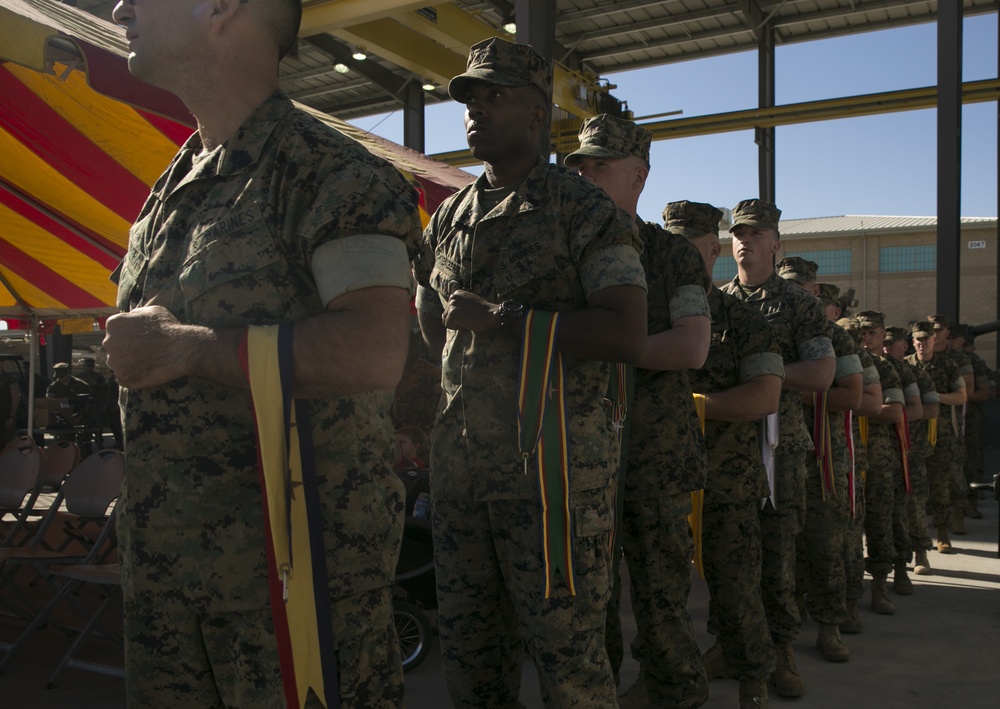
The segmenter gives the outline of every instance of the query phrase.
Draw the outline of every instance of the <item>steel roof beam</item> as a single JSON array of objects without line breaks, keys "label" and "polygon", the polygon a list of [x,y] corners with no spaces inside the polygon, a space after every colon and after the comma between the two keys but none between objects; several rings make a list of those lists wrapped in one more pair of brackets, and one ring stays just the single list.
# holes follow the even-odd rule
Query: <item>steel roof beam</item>
[{"label": "steel roof beam", "polygon": [[417,9],[428,5],[428,1],[416,2],[409,0],[324,0],[303,7],[302,21],[299,33],[302,37],[322,32],[331,32],[339,28],[380,19],[392,13]]}]

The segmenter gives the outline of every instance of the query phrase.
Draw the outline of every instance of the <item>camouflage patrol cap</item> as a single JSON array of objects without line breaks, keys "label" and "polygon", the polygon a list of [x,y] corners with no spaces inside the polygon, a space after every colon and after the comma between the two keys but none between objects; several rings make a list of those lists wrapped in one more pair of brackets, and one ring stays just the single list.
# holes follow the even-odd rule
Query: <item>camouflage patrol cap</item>
[{"label": "camouflage patrol cap", "polygon": [[573,167],[584,157],[619,159],[634,156],[640,158],[649,166],[651,132],[630,120],[603,114],[584,120],[579,132],[580,147],[564,159],[564,164],[568,167]]},{"label": "camouflage patrol cap", "polygon": [[823,305],[831,305],[840,307],[840,289],[836,285],[828,283],[819,283],[817,296]]},{"label": "camouflage patrol cap", "polygon": [[690,238],[695,238],[710,233],[718,234],[720,221],[723,215],[723,211],[710,204],[694,202],[684,200],[668,203],[663,211],[664,229],[670,233]]},{"label": "camouflage patrol cap", "polygon": [[950,319],[944,315],[928,315],[927,319],[932,325],[934,330],[950,329],[951,325]]},{"label": "camouflage patrol cap", "polygon": [[856,345],[860,344],[861,338],[861,325],[855,317],[842,317],[836,321],[836,324],[843,328],[852,338]]},{"label": "camouflage patrol cap", "polygon": [[550,96],[552,68],[551,63],[540,55],[529,45],[513,43],[494,37],[479,42],[471,47],[465,72],[451,79],[448,88],[449,94],[454,100],[464,103],[468,89],[472,82],[477,80],[504,86],[514,86],[533,85],[540,89],[546,96]]},{"label": "camouflage patrol cap", "polygon": [[911,333],[914,339],[925,339],[933,335],[934,325],[931,321],[918,321],[911,324]]},{"label": "camouflage patrol cap", "polygon": [[895,326],[886,328],[886,335],[885,342],[889,343],[894,342],[902,341],[906,339],[907,331],[905,328]]},{"label": "camouflage patrol cap", "polygon": [[729,231],[731,232],[738,226],[744,224],[760,229],[773,229],[777,231],[781,212],[775,204],[757,199],[741,200],[733,209],[732,214],[733,221]]},{"label": "camouflage patrol cap", "polygon": [[783,258],[777,262],[775,266],[778,276],[788,280],[804,283],[813,282],[817,280],[818,265],[816,262],[797,256],[790,256]]},{"label": "camouflage patrol cap", "polygon": [[867,310],[860,312],[855,316],[862,328],[884,328],[884,314],[878,311]]}]

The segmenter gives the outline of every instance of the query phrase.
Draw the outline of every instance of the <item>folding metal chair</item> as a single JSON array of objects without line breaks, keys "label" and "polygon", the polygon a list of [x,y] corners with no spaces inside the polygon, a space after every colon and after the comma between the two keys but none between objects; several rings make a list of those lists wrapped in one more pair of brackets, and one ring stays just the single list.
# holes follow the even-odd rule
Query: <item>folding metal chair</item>
[{"label": "folding metal chair", "polygon": [[[77,593],[79,588],[85,584],[96,584],[100,586],[103,597],[101,604],[91,615],[89,619],[57,666],[47,684],[48,688],[54,688],[62,674],[67,668],[74,668],[121,678],[125,677],[124,668],[95,662],[77,659],[76,654],[83,644],[99,627],[102,620],[109,610],[121,607],[121,574],[120,563],[87,566],[83,565],[76,565],[65,568],[57,572],[61,576],[65,577],[69,580],[61,593]],[[110,638],[123,647],[122,639],[106,628],[101,634]]]},{"label": "folding metal chair", "polygon": [[[9,648],[6,656],[0,664],[0,671],[4,670],[34,631],[49,621],[52,609],[65,598],[83,617],[90,617],[66,588],[67,584],[59,587],[53,581],[55,572],[51,565],[94,565],[104,563],[114,550],[113,534],[115,509],[112,505],[119,495],[124,473],[124,456],[120,451],[106,450],[91,455],[77,466],[61,487],[53,504],[29,544],[23,547],[0,549],[0,589],[9,589],[21,605],[12,604],[8,599],[3,602],[17,614],[31,621],[25,631]],[[41,608],[17,582],[10,567],[33,566],[38,575],[56,589],[56,595],[45,608]],[[68,553],[65,544],[54,550],[44,544],[45,537],[56,520],[64,522],[63,534],[80,542],[81,524],[96,524],[101,529],[95,538],[84,537],[83,542],[89,545],[88,553]],[[66,510],[59,509],[64,502]],[[8,646],[0,642],[0,648]]]},{"label": "folding metal chair", "polygon": [[20,447],[26,445],[36,446],[37,445],[33,438],[25,434],[20,434],[5,445],[0,451],[0,456],[1,456],[12,450]]},{"label": "folding metal chair", "polygon": [[80,446],[74,442],[64,440],[49,445],[44,448],[44,454],[41,466],[41,470],[43,490],[55,491],[59,489],[66,477],[80,463]]},{"label": "folding metal chair", "polygon": [[16,545],[18,536],[24,528],[41,491],[40,476],[43,454],[32,442],[9,448],[0,457],[0,518],[10,515],[15,517],[0,543],[0,548]]}]

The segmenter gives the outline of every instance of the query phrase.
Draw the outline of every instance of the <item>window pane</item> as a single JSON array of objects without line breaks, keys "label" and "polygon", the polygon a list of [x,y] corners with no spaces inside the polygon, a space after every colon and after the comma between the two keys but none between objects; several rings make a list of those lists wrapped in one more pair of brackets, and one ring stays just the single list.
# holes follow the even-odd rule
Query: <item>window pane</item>
[{"label": "window pane", "polygon": [[723,255],[716,260],[713,270],[712,277],[713,281],[718,281],[723,280],[730,281],[737,275],[737,267],[734,257]]},{"label": "window pane", "polygon": [[851,249],[839,249],[837,250],[809,251],[793,252],[785,251],[785,257],[796,256],[818,263],[818,280],[822,281],[824,277],[832,275],[849,275],[851,271]]},{"label": "window pane", "polygon": [[927,245],[888,247],[879,247],[879,271],[885,273],[919,271],[931,271],[936,269],[936,244]]}]

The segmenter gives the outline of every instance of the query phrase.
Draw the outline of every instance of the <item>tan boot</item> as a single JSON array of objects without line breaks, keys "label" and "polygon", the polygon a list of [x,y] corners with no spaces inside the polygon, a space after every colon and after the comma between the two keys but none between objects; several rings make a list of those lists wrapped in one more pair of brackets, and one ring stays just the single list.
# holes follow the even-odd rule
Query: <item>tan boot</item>
[{"label": "tan boot", "polygon": [[841,639],[837,625],[821,623],[819,627],[819,632],[817,637],[816,646],[826,660],[833,662],[845,662],[849,660],[849,648]]},{"label": "tan boot", "polygon": [[914,573],[917,575],[928,575],[933,574],[929,563],[926,551],[920,550],[915,552],[915,560]]},{"label": "tan boot", "polygon": [[947,526],[938,527],[938,536],[937,549],[939,553],[950,554],[955,553],[953,548],[950,543],[949,531]]},{"label": "tan boot", "polygon": [[722,648],[720,643],[717,640],[712,647],[702,655],[702,661],[706,676],[709,680],[716,679],[725,678],[729,676],[729,672],[725,662]]},{"label": "tan boot", "polygon": [[740,709],[766,709],[768,706],[768,696],[765,682],[761,679],[752,679],[739,681],[739,705]]},{"label": "tan boot", "polygon": [[798,672],[791,643],[776,643],[775,647],[776,655],[776,668],[770,675],[769,682],[774,685],[779,696],[792,698],[803,696],[805,692],[804,680]]},{"label": "tan boot", "polygon": [[859,605],[857,600],[849,600],[847,603],[847,619],[840,624],[839,629],[842,634],[858,634],[862,632],[862,627],[859,610]]},{"label": "tan boot", "polygon": [[886,575],[873,576],[871,584],[871,604],[873,609],[876,613],[885,615],[894,614],[895,610],[894,604],[888,597],[886,587]]},{"label": "tan boot", "polygon": [[952,508],[951,527],[954,534],[963,535],[967,534],[967,531],[965,527],[964,516],[963,510],[961,506],[956,506]]},{"label": "tan boot", "polygon": [[901,561],[894,562],[893,587],[894,591],[899,595],[904,596],[908,596],[913,594],[913,585],[907,574],[906,563]]}]

